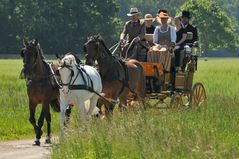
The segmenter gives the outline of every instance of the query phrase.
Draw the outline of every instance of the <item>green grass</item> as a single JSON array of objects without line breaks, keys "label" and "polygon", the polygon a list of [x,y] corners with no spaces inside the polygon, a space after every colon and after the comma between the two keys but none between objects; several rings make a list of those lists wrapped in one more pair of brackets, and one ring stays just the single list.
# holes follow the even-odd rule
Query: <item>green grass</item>
[{"label": "green grass", "polygon": [[[149,109],[145,112],[126,112],[121,114],[116,111],[111,121],[104,121],[92,120],[85,123],[77,123],[77,112],[76,108],[71,119],[72,120],[68,134],[60,143],[53,146],[52,159],[63,158],[86,158],[84,159],[99,158],[126,159],[131,158],[135,159],[142,158],[150,159],[157,158],[239,158],[239,98],[239,59],[209,59],[209,61],[200,61],[198,71],[196,72],[194,82],[202,82],[206,89],[208,97],[208,106],[206,111],[196,112],[192,110],[185,111],[179,110],[162,110],[156,111]],[[24,137],[34,137],[32,127],[28,120],[28,111],[25,81],[18,78],[22,65],[21,61],[4,60],[0,62],[0,140],[16,139]],[[59,128],[59,114],[53,113],[52,123],[53,127],[53,132],[57,135]]]}]

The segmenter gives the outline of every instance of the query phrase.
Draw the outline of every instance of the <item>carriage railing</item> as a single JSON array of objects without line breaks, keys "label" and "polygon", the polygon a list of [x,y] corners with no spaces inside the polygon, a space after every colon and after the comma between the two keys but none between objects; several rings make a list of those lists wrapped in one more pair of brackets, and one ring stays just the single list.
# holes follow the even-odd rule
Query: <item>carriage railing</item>
[{"label": "carriage railing", "polygon": [[[201,47],[198,41],[197,41],[193,43],[187,43],[184,48],[185,53],[185,57],[186,67],[188,67],[184,70],[191,71],[196,71],[197,69],[198,57],[202,56],[201,55]],[[193,63],[193,67],[192,65]]]}]

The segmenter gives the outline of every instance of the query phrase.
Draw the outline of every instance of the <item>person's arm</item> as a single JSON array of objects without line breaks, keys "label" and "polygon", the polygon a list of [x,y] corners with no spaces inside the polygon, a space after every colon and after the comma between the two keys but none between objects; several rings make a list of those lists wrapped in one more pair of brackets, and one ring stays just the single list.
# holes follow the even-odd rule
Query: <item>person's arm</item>
[{"label": "person's arm", "polygon": [[120,40],[126,39],[125,38],[125,37],[127,34],[127,22],[124,26],[124,28],[120,36]]},{"label": "person's arm", "polygon": [[156,27],[153,34],[153,43],[159,44],[158,43],[158,29],[160,28]]},{"label": "person's arm", "polygon": [[180,45],[185,41],[187,37],[187,33],[183,33],[182,35],[182,39],[177,43],[176,44],[176,45]]},{"label": "person's arm", "polygon": [[145,37],[146,31],[146,27],[144,22],[141,27],[141,31],[139,35],[138,36],[140,40],[143,40]]},{"label": "person's arm", "polygon": [[170,26],[171,27],[170,31],[171,29],[171,42],[175,44],[176,42],[176,37],[177,39],[176,32],[176,31],[174,27]]}]

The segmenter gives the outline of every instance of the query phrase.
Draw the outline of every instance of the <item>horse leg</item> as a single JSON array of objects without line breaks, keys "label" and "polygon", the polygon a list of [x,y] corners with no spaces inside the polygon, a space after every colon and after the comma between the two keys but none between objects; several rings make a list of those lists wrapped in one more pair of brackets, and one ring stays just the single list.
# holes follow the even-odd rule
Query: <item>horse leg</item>
[{"label": "horse leg", "polygon": [[73,106],[74,105],[69,104],[71,105],[68,105],[68,108],[67,106],[65,114],[66,118],[64,124],[65,127],[67,127],[67,125],[68,125],[70,120],[71,110]]},{"label": "horse leg", "polygon": [[126,110],[127,108],[127,97],[124,95],[119,98],[120,99],[119,106],[120,111]]},{"label": "horse leg", "polygon": [[51,116],[50,112],[49,105],[48,106],[46,109],[46,114],[45,118],[47,123],[47,137],[45,141],[46,144],[51,144]]},{"label": "horse leg", "polygon": [[60,117],[60,130],[61,128],[60,133],[60,138],[61,140],[64,136],[64,132],[66,117],[66,113],[67,105],[68,105],[64,97],[62,97],[63,95],[62,94],[60,95],[61,99],[60,106],[61,110]]},{"label": "horse leg", "polygon": [[80,121],[84,121],[86,119],[87,113],[85,105],[85,102],[80,101],[77,103],[79,103],[78,107],[79,105],[79,119]]},{"label": "horse leg", "polygon": [[98,99],[99,98],[98,95],[93,95],[93,96],[90,100],[90,106],[87,114],[91,116],[92,115],[98,115],[99,114],[99,110],[96,106]]},{"label": "horse leg", "polygon": [[40,146],[40,139],[42,135],[42,133],[43,133],[41,129],[43,125],[45,116],[46,114],[46,107],[48,106],[49,108],[49,105],[43,104],[42,106],[42,110],[40,116],[38,120],[38,127],[36,133],[36,142],[39,143]]},{"label": "horse leg", "polygon": [[[37,134],[38,126],[37,127],[35,117],[35,113],[36,105],[38,104],[36,104],[31,101],[30,100],[29,105],[30,115],[29,120],[32,125],[33,125],[35,133],[35,136]],[[39,140],[35,140],[34,144],[33,145],[39,146],[40,144]]]}]

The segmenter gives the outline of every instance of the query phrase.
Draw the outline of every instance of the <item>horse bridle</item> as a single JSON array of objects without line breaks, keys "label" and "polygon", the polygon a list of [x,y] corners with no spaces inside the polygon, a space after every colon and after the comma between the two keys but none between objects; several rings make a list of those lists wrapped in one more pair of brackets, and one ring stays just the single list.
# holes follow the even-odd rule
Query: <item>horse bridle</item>
[{"label": "horse bridle", "polygon": [[70,70],[71,71],[71,75],[70,80],[68,83],[63,83],[61,80],[61,86],[68,86],[69,88],[69,86],[74,84],[79,75],[79,70],[74,80],[73,81],[74,74],[74,70],[73,72],[72,66],[68,65],[64,62],[63,65],[62,64],[59,70],[63,68],[66,68]]},{"label": "horse bridle", "polygon": [[[37,55],[33,57],[35,57],[33,64],[33,66],[28,68],[30,68],[30,73],[31,75],[29,76],[32,76],[32,71],[37,65],[37,59],[40,53],[40,49],[38,44],[36,47],[36,52],[37,50],[36,54]],[[26,62],[26,60],[23,61],[25,61],[24,64],[26,67],[31,66],[31,64]],[[24,55],[23,58],[26,58],[24,56],[26,55]],[[24,49],[27,50],[27,48]]]},{"label": "horse bridle", "polygon": [[[96,60],[100,58],[104,58],[105,56],[102,52],[100,55],[100,40],[99,42],[96,38],[94,42],[96,46],[96,55],[94,57],[90,57],[92,61],[93,60]],[[87,58],[89,54],[87,52],[86,45],[87,45],[92,42],[93,44],[93,41],[91,41],[87,42],[84,46],[84,50],[87,54],[86,53]]]}]

